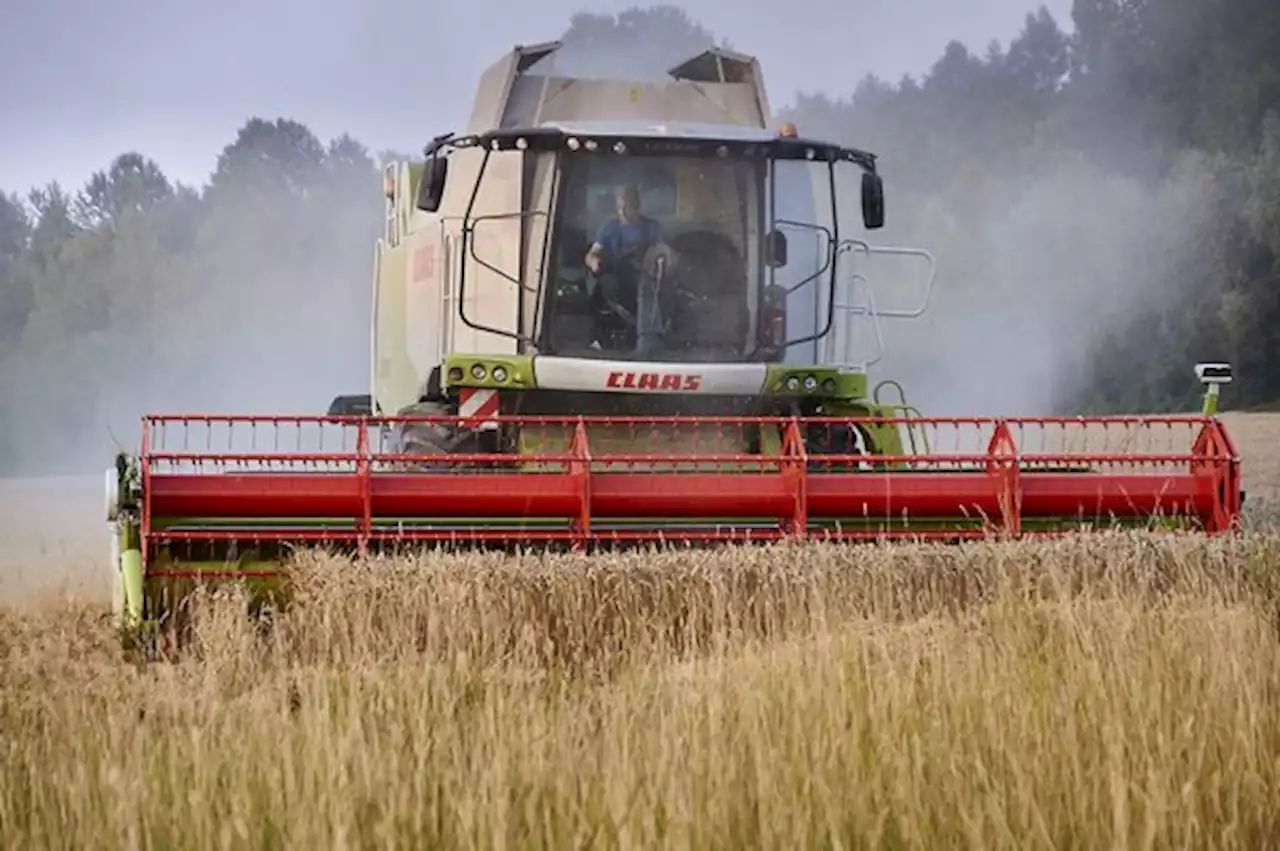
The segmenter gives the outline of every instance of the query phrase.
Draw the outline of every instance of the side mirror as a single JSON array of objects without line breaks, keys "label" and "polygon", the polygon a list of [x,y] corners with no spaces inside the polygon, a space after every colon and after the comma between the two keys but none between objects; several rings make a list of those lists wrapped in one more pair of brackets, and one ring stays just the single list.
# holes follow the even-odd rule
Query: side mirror
[{"label": "side mirror", "polygon": [[430,212],[436,212],[439,208],[442,201],[448,167],[448,160],[434,153],[425,163],[417,192],[416,205],[419,210]]},{"label": "side mirror", "polygon": [[788,259],[788,244],[784,233],[776,229],[769,232],[766,239],[766,252],[765,263],[771,268],[780,268],[786,266]]},{"label": "side mirror", "polygon": [[866,228],[870,230],[878,229],[884,226],[885,219],[883,179],[879,176],[865,171],[862,176],[861,197],[863,219]]},{"label": "side mirror", "polygon": [[373,403],[370,394],[336,396],[331,402],[327,412],[327,416],[370,416],[373,412]]}]

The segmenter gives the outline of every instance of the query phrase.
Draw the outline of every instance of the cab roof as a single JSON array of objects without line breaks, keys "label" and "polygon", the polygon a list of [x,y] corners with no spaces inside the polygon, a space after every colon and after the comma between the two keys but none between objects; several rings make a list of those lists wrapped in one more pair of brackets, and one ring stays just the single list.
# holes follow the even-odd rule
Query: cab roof
[{"label": "cab roof", "polygon": [[856,148],[849,148],[825,141],[780,135],[773,130],[737,125],[688,122],[619,121],[584,121],[546,122],[536,126],[506,128],[458,137],[448,136],[439,138],[426,148],[427,157],[444,148],[482,148],[499,151],[524,149],[646,156],[727,156],[784,160],[812,160],[826,162],[853,162],[872,174],[876,169],[876,155]]}]

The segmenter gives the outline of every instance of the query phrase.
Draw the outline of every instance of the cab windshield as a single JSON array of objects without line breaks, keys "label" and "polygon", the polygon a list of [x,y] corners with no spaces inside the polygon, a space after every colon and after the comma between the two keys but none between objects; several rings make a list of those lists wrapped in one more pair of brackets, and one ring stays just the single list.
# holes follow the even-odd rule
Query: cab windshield
[{"label": "cab windshield", "polygon": [[547,354],[590,358],[732,362],[762,358],[761,295],[774,276],[762,235],[777,227],[794,247],[784,277],[810,291],[825,289],[818,279],[830,264],[830,244],[817,236],[830,233],[831,197],[826,187],[829,164],[800,161],[775,163],[761,157],[639,156],[576,153],[561,156],[538,349]]}]

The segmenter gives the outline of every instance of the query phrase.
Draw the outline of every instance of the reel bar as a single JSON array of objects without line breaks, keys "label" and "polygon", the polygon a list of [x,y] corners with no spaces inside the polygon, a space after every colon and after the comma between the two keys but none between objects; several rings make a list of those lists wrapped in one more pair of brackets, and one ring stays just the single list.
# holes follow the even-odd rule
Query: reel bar
[{"label": "reel bar", "polygon": [[[1219,422],[1207,417],[1134,417],[995,419],[960,418],[540,417],[498,417],[540,449],[515,453],[407,454],[394,451],[393,429],[426,422],[457,429],[455,417],[379,418],[291,417],[148,417],[141,459],[144,551],[163,541],[347,541],[363,549],[372,542],[455,540],[523,541],[766,540],[789,536],[959,538],[1055,531],[1055,526],[1094,520],[1181,518],[1211,534],[1231,529],[1240,511],[1239,461]],[[877,438],[894,425],[929,434],[926,445],[939,451],[885,455],[812,451],[834,427]],[[191,449],[190,428],[250,428],[252,439],[207,440]],[[742,452],[746,439],[771,430],[776,437],[771,451]],[[178,424],[183,447],[169,447],[168,431]],[[296,445],[281,446],[280,431],[297,431]],[[248,528],[228,528],[236,520],[258,521]],[[324,449],[325,428],[340,432]],[[263,448],[258,431],[271,435],[271,449]],[[939,436],[955,437],[945,452]],[[1110,446],[1090,446],[1100,434]],[[301,440],[308,427],[316,437]]]},{"label": "reel bar", "polygon": [[[477,475],[429,473],[260,474],[212,476],[152,476],[150,488],[152,516],[222,518],[363,518],[367,492],[369,517],[431,518],[556,518],[701,517],[791,518],[802,498],[806,516],[833,517],[913,515],[946,516],[961,514],[999,515],[1002,490],[1000,477],[985,473],[813,473],[786,471],[780,474],[734,473],[678,473],[520,474]],[[1177,505],[1176,513],[1205,517],[1214,510],[1215,497],[1212,478],[1191,473],[1163,476],[1084,473],[1031,473],[1021,476],[1023,516],[1069,516],[1081,512],[1120,516],[1147,515]]]}]

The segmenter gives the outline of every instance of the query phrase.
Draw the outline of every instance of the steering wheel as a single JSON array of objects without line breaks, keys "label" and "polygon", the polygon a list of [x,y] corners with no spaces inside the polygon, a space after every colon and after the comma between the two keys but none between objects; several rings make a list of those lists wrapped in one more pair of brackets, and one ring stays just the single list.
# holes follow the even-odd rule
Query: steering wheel
[{"label": "steering wheel", "polygon": [[606,311],[620,318],[630,330],[637,330],[638,320],[634,313],[622,304],[610,291],[616,292],[620,288],[617,273],[617,267],[628,265],[635,274],[635,293],[638,301],[638,295],[646,280],[658,279],[657,296],[661,302],[667,283],[672,280],[677,264],[677,255],[671,247],[663,242],[649,247],[642,252],[639,247],[632,249],[612,263],[601,257],[598,270],[592,275],[598,285],[598,291]]}]

